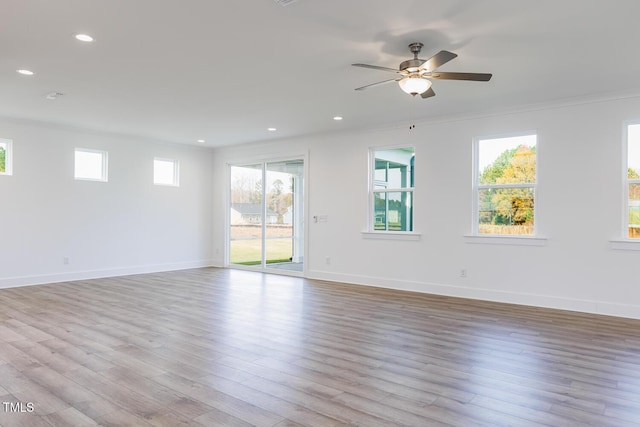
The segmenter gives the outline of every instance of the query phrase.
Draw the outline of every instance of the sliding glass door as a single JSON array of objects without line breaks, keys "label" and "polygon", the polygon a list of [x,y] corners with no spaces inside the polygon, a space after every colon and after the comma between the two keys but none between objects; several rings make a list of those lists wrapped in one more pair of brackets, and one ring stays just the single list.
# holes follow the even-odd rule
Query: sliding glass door
[{"label": "sliding glass door", "polygon": [[303,272],[304,246],[303,196],[304,182],[304,162],[300,159],[235,166],[230,166],[229,264],[233,266],[273,270]]},{"label": "sliding glass door", "polygon": [[231,175],[230,208],[229,259],[231,264],[246,265],[260,265],[263,258],[262,254],[263,250],[262,240],[263,232],[263,193],[260,187],[263,175],[262,164],[242,166],[232,166],[230,171]]}]

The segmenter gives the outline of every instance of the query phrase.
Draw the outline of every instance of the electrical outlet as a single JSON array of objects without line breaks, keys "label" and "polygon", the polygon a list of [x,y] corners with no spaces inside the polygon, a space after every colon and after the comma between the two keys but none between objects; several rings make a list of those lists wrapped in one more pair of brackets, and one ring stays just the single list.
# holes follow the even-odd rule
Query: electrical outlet
[{"label": "electrical outlet", "polygon": [[69,257],[65,256],[64,258],[63,256],[63,264],[65,265],[69,265],[70,261]]},{"label": "electrical outlet", "polygon": [[460,268],[459,276],[462,278],[466,278],[467,276],[467,270],[466,268],[462,268],[461,270]]},{"label": "electrical outlet", "polygon": [[327,265],[331,264],[331,260],[330,257],[326,256],[328,257],[325,257],[325,262]]}]

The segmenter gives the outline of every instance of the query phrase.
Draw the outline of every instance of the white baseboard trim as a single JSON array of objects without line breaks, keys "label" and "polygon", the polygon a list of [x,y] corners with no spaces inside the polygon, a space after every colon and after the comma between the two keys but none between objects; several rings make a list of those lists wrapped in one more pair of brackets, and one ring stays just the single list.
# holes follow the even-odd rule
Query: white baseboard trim
[{"label": "white baseboard trim", "polygon": [[223,258],[215,258],[211,260],[211,267],[221,268],[225,268],[225,262]]},{"label": "white baseboard trim", "polygon": [[213,260],[198,260],[173,263],[157,264],[134,266],[104,269],[94,270],[88,270],[27,276],[18,277],[0,278],[0,289],[54,283],[112,277],[161,272],[174,271],[195,268],[209,267],[213,265]]},{"label": "white baseboard trim", "polygon": [[335,273],[315,270],[309,270],[306,277],[311,279],[377,287],[438,295],[523,305],[564,310],[636,319],[640,319],[640,305],[625,304],[568,298],[544,295],[521,293],[479,288],[473,288],[454,285],[393,279],[370,276]]},{"label": "white baseboard trim", "polygon": [[[636,319],[640,319],[640,305],[624,304],[558,297],[545,295],[518,293],[496,290],[425,282],[411,281],[360,275],[356,275],[313,270],[309,270],[306,277],[310,279],[377,287],[430,294],[533,306]],[[4,278],[0,278],[0,289],[25,286],[83,280],[141,274],[182,270],[194,268],[217,267],[219,263],[211,260],[194,261],[93,270]]]}]

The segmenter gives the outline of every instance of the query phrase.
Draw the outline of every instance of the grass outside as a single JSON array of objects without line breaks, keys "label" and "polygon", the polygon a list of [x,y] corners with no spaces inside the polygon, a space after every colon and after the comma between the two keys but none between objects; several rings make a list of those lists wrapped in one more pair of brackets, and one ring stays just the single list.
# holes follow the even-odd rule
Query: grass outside
[{"label": "grass outside", "polygon": [[[629,220],[628,218],[629,224],[629,237],[640,237],[640,207],[636,206],[629,206],[629,212],[628,210]],[[629,202],[630,204],[633,202],[638,202],[635,200],[631,200],[630,198]]]},{"label": "grass outside", "polygon": [[479,233],[482,234],[510,235],[533,235],[533,225],[505,225],[483,224],[479,224]]},{"label": "grass outside", "polygon": [[[248,239],[246,240],[232,240],[230,243],[230,264],[255,265],[261,264],[261,239]],[[288,262],[293,255],[292,246],[292,238],[272,238],[266,240],[267,263]]]}]

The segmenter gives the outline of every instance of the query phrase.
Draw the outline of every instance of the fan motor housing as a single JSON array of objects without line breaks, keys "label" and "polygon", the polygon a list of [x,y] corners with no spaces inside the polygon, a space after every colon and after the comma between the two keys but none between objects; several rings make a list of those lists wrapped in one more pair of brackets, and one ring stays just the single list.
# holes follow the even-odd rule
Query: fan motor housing
[{"label": "fan motor housing", "polygon": [[421,65],[427,61],[420,59],[412,59],[401,62],[399,66],[399,70],[402,71],[416,72]]}]

